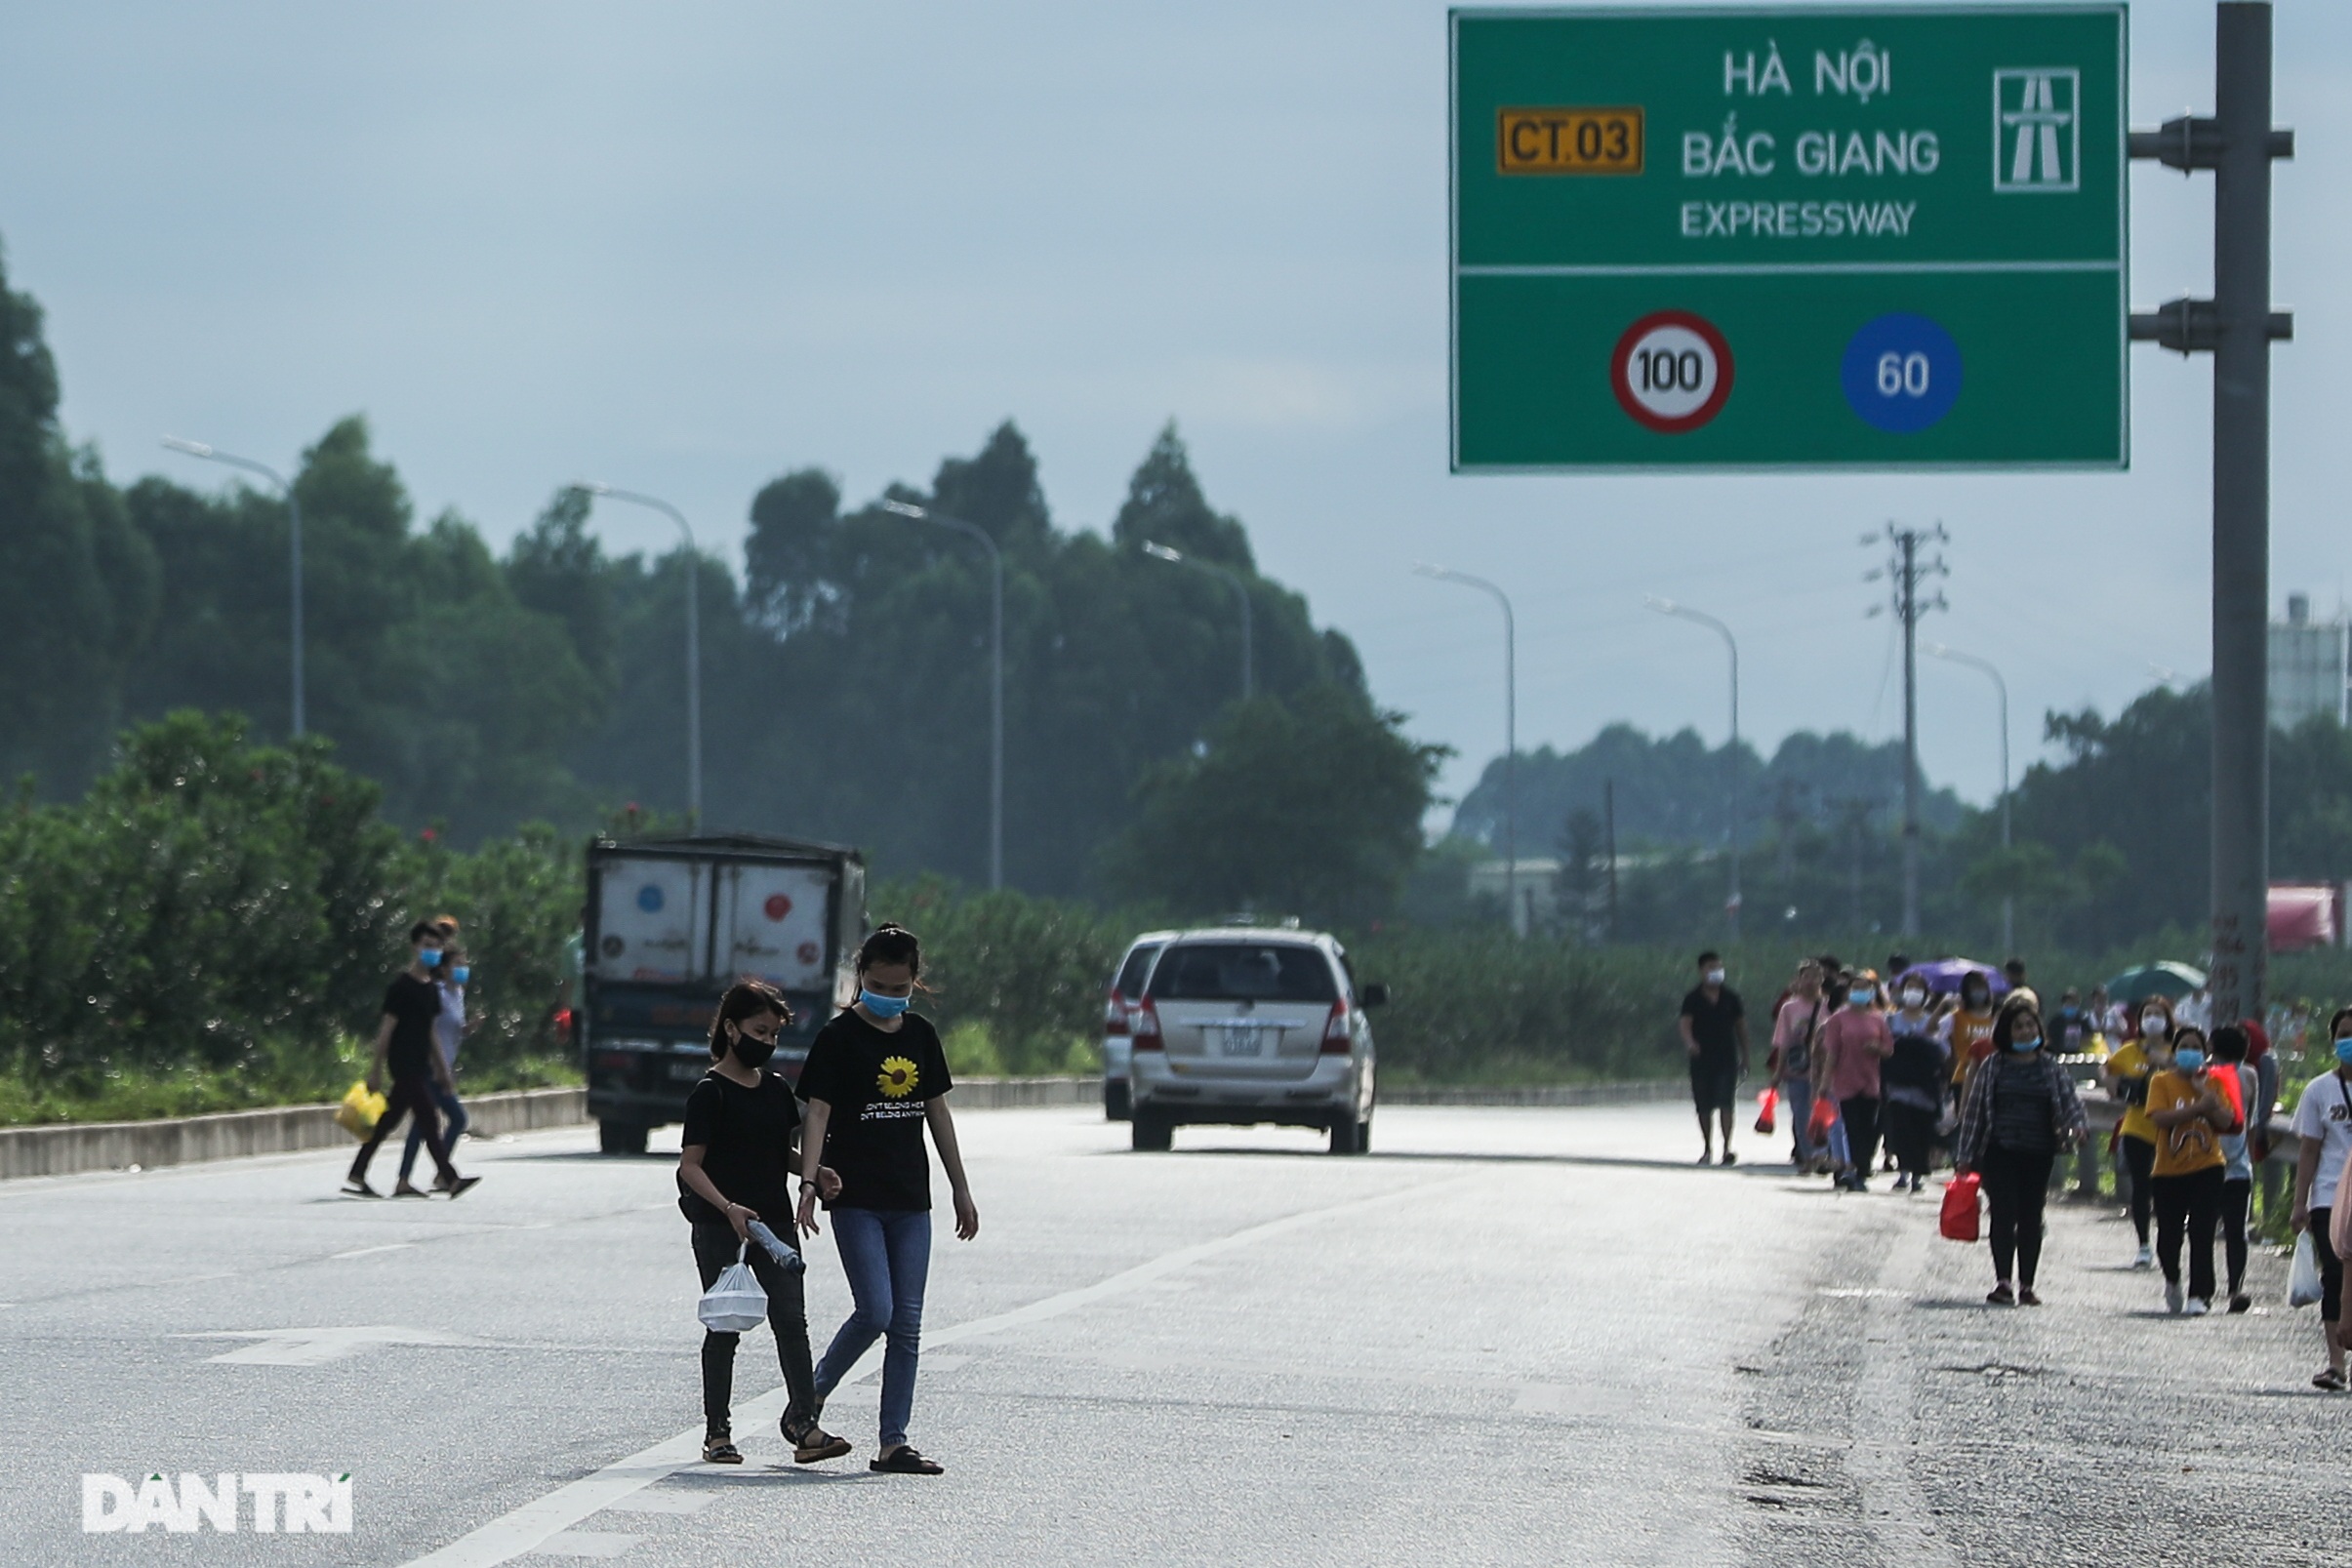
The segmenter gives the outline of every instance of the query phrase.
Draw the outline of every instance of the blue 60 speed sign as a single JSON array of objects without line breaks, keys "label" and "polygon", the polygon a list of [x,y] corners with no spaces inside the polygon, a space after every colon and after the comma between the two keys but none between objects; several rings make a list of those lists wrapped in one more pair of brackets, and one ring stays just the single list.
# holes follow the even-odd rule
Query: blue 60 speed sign
[{"label": "blue 60 speed sign", "polygon": [[1917,433],[1935,425],[1951,411],[1963,386],[1963,368],[1959,346],[1944,327],[1926,315],[1894,311],[1870,320],[1850,338],[1842,361],[1842,384],[1847,401],[1857,415],[1876,429],[1895,434]]}]

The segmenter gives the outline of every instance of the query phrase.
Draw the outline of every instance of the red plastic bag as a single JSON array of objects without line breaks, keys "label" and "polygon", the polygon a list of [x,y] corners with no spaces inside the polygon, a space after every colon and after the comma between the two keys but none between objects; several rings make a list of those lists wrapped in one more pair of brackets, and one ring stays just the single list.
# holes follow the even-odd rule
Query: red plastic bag
[{"label": "red plastic bag", "polygon": [[1815,1145],[1824,1144],[1837,1121],[1839,1113],[1837,1103],[1825,1094],[1815,1099],[1807,1129],[1808,1142]]},{"label": "red plastic bag", "polygon": [[1769,1136],[1775,1132],[1775,1115],[1778,1098],[1776,1089],[1768,1087],[1758,1096],[1759,1115],[1755,1124],[1755,1130],[1759,1135]]},{"label": "red plastic bag", "polygon": [[1980,1238],[1979,1198],[1981,1182],[1975,1173],[1971,1172],[1957,1177],[1946,1186],[1942,1203],[1939,1226],[1941,1236],[1954,1241],[1972,1243]]}]

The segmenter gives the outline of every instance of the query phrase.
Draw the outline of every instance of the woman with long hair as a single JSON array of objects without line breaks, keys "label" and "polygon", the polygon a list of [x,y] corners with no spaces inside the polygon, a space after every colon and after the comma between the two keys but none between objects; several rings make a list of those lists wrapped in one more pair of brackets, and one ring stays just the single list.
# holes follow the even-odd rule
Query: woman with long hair
[{"label": "woman with long hair", "polygon": [[[793,1014],[782,994],[762,982],[742,982],[725,992],[712,1022],[710,1045],[712,1065],[688,1096],[677,1177],[680,1207],[693,1226],[693,1252],[705,1290],[741,1258],[764,1290],[789,1401],[779,1426],[799,1464],[847,1455],[852,1445],[823,1431],[806,1327],[802,1271],[787,1267],[751,1236],[749,1226],[757,1220],[782,1238],[790,1238],[790,1186],[800,1118],[792,1088],[767,1065]],[[706,1463],[739,1465],[744,1459],[732,1442],[730,1405],[738,1333],[707,1330],[702,1349]],[[830,1169],[809,1170],[813,1186],[836,1186]]]},{"label": "woman with long hair", "polygon": [[1954,1147],[1959,1171],[1978,1173],[1990,1207],[1990,1243],[1997,1285],[1986,1299],[1995,1305],[2041,1306],[2035,1286],[2044,1233],[2043,1215],[2053,1161],[2082,1137],[2087,1119],[2070,1076],[2046,1052],[2042,1020],[2031,1005],[2017,1003],[2003,1007],[1992,1027],[1993,1053],[1969,1075]]},{"label": "woman with long hair", "polygon": [[[922,1307],[931,1249],[929,1164],[922,1134],[927,1126],[951,1184],[956,1236],[969,1241],[980,1226],[946,1097],[953,1085],[942,1044],[932,1023],[910,1008],[922,972],[920,945],[912,932],[885,923],[868,937],[856,955],[858,997],[818,1033],[803,1068],[797,1091],[808,1106],[798,1222],[802,1234],[818,1234],[815,1211],[821,1198],[831,1210],[836,1245],[855,1304],[815,1371],[817,1398],[824,1399],[877,1338],[887,1337],[880,1392],[879,1449],[871,1470],[934,1476],[944,1469],[906,1441],[918,1364]],[[840,1173],[837,1192],[822,1193],[816,1182],[821,1160]]]}]

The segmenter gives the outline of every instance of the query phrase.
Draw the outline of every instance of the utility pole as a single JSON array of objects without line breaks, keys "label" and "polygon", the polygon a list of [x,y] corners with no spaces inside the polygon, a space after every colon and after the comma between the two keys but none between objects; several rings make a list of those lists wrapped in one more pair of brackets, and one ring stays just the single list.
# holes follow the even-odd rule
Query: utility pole
[{"label": "utility pole", "polygon": [[1413,569],[1417,575],[1465,586],[1489,594],[1501,608],[1504,623],[1506,748],[1504,758],[1504,825],[1505,902],[1507,922],[1524,934],[1531,934],[1532,917],[1531,902],[1522,913],[1517,886],[1516,823],[1516,632],[1513,606],[1506,592],[1489,580],[1425,563],[1417,563]]},{"label": "utility pole", "polygon": [[[1928,530],[1900,528],[1889,522],[1883,536],[1864,536],[1864,544],[1875,543],[1883,537],[1892,551],[1886,572],[1892,582],[1892,607],[1902,625],[1904,692],[1904,744],[1901,937],[1909,939],[1919,936],[1919,854],[1920,848],[1918,738],[1917,733],[1916,629],[1920,616],[1927,611],[1949,608],[1939,592],[1924,602],[1918,593],[1922,579],[1949,575],[1940,557],[1922,563],[1920,545],[1945,543],[1949,537],[1939,522]],[[1881,574],[1873,570],[1864,581],[1875,581]]]},{"label": "utility pole", "polygon": [[2129,336],[2176,350],[2213,354],[2211,686],[2212,697],[2210,854],[2213,1019],[2218,1023],[2262,1016],[2266,986],[2268,722],[2267,705],[2269,343],[2291,339],[2291,315],[2270,309],[2271,161],[2293,156],[2293,133],[2272,127],[2272,7],[2234,0],[2216,6],[2216,113],[2212,118],[2177,117],[2157,131],[2129,133],[2128,154],[2181,170],[2214,171],[2213,298],[2182,298],[2129,320]]},{"label": "utility pole", "polygon": [[[880,503],[881,509],[914,519],[930,521],[969,537],[985,548],[992,567],[991,663],[991,777],[989,846],[990,886],[993,891],[1003,887],[1004,744],[1003,700],[1003,562],[1000,548],[994,537],[975,523],[892,498]],[[1246,688],[1248,671],[1245,634],[1243,675]]]}]

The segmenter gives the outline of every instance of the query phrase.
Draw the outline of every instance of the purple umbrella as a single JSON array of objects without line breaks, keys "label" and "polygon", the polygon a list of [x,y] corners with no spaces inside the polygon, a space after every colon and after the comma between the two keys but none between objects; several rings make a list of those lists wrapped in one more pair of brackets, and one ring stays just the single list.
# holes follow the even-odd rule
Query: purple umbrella
[{"label": "purple umbrella", "polygon": [[1918,977],[1927,981],[1931,992],[1939,995],[1958,994],[1965,976],[1971,973],[1981,975],[1987,980],[1992,995],[1999,997],[2009,988],[2005,975],[1995,966],[1957,956],[1912,966],[1901,978]]}]

